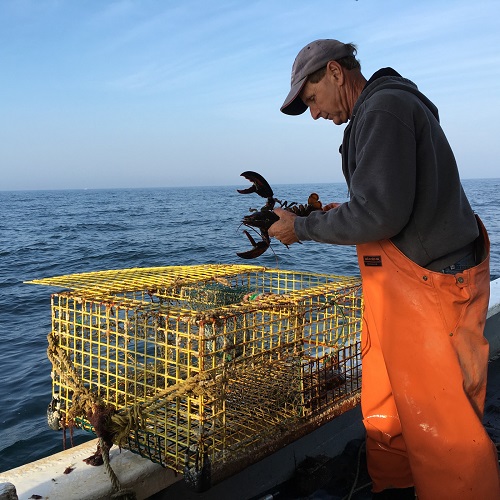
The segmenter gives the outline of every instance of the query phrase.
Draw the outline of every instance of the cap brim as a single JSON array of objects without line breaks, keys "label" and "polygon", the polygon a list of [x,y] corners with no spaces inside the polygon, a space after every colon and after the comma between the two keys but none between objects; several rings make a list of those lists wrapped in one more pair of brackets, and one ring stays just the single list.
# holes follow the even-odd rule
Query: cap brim
[{"label": "cap brim", "polygon": [[307,78],[308,77],[304,77],[303,79],[295,83],[292,87],[282,106],[281,105],[280,111],[288,115],[299,115],[303,113],[307,110],[307,107],[299,96],[306,82]]}]

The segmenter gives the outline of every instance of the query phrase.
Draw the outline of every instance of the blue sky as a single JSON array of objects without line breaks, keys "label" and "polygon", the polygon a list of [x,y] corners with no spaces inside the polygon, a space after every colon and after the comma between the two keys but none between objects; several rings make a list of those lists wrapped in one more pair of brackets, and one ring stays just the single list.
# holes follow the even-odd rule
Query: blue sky
[{"label": "blue sky", "polygon": [[500,177],[500,134],[498,124],[500,105],[500,2],[496,0],[321,0],[308,2],[292,0],[223,0],[143,1],[121,0],[0,0],[0,190],[29,189],[153,187],[241,184],[240,172],[250,169],[259,171],[273,183],[343,182],[338,151],[344,127],[321,120],[314,122],[308,114],[289,118],[278,110],[289,89],[291,65],[298,51],[307,43],[317,38],[335,38],[356,44],[365,77],[384,66],[391,66],[411,80],[438,106],[443,126],[454,150],[463,178]]}]

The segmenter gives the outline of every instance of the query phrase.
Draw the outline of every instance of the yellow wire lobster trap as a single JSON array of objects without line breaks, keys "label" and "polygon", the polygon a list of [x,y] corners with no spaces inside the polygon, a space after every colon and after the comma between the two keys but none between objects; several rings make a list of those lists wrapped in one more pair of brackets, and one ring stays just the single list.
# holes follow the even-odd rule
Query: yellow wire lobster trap
[{"label": "yellow wire lobster trap", "polygon": [[197,481],[203,475],[215,482],[272,452],[357,404],[359,398],[361,366],[360,341],[362,300],[360,279],[356,278],[271,269],[249,265],[200,265],[129,269],[78,274],[30,281],[69,289],[52,295],[52,329],[49,335],[48,355],[53,365],[53,401],[57,402],[57,420],[64,427],[75,425],[93,432],[97,424],[89,417],[92,406],[101,405],[107,409],[105,422],[114,442]]}]

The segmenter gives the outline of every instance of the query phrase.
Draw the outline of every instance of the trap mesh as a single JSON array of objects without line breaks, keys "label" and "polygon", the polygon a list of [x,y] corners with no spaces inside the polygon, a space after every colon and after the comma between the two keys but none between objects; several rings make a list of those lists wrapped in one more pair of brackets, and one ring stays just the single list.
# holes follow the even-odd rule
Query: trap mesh
[{"label": "trap mesh", "polygon": [[360,340],[362,301],[360,279],[303,272],[277,270],[251,265],[202,265],[131,269],[86,273],[36,280],[31,283],[63,287],[68,290],[52,294],[52,330],[49,336],[49,353],[53,366],[53,395],[60,403],[61,420],[64,426],[76,425],[93,432],[84,409],[98,401],[114,409],[122,428],[116,433],[122,446],[181,473],[209,460],[215,480],[244,467],[355,405],[360,397]]}]

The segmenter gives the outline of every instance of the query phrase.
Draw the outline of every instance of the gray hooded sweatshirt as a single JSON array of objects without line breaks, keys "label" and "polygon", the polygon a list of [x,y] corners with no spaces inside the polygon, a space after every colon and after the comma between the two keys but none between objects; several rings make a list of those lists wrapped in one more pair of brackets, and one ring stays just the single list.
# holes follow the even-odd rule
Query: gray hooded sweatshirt
[{"label": "gray hooded sweatshirt", "polygon": [[479,233],[475,217],[461,185],[454,155],[439,122],[438,110],[432,102],[418,90],[416,85],[391,69],[387,68],[378,71],[366,85],[356,103],[345,131],[341,149],[343,171],[349,190],[350,200],[337,208],[324,212],[314,212],[307,217],[296,217],[295,231],[299,239],[344,245],[353,245],[389,239],[409,258],[419,265],[437,271],[454,263],[464,255],[464,248],[475,240]]}]

